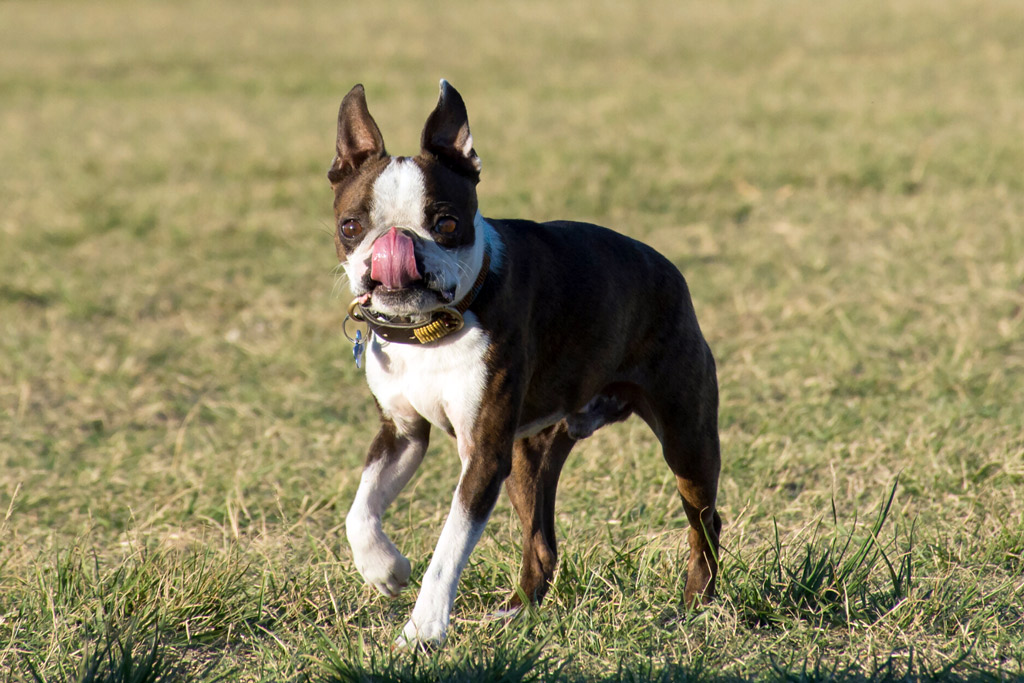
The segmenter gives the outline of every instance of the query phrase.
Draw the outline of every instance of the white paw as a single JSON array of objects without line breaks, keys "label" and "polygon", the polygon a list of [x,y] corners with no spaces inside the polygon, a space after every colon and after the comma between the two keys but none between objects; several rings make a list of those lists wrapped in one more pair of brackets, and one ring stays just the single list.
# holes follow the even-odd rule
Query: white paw
[{"label": "white paw", "polygon": [[407,650],[419,647],[427,649],[440,645],[444,641],[448,626],[440,621],[431,621],[421,624],[417,624],[410,620],[405,626],[402,633],[396,640],[394,644],[397,649]]},{"label": "white paw", "polygon": [[365,581],[386,596],[393,597],[398,595],[408,584],[411,573],[411,565],[409,560],[401,554],[390,540],[386,539],[375,544],[363,546],[352,545],[353,554],[356,567]]}]

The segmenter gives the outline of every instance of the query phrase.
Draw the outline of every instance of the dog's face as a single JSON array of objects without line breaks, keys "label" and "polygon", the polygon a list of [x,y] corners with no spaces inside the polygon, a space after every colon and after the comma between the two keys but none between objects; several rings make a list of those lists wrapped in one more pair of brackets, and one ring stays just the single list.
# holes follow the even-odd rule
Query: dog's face
[{"label": "dog's face", "polygon": [[478,232],[476,187],[481,166],[473,147],[465,106],[458,92],[442,80],[440,100],[424,126],[420,154],[415,157],[391,157],[387,153],[379,130],[367,109],[363,87],[357,84],[344,98],[339,114],[336,156],[328,173],[334,192],[335,240],[338,256],[348,277],[352,293],[363,305],[380,314],[414,319],[435,309],[458,302],[471,289],[483,258],[483,235]]}]

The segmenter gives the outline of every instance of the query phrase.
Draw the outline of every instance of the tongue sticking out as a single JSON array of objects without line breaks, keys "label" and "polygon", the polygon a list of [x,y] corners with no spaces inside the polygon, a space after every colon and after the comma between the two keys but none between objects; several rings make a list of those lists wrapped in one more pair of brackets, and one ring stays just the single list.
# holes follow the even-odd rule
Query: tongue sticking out
[{"label": "tongue sticking out", "polygon": [[400,289],[412,282],[421,279],[415,260],[414,243],[408,235],[392,227],[388,232],[374,242],[371,261],[371,278],[382,283],[387,289]]}]

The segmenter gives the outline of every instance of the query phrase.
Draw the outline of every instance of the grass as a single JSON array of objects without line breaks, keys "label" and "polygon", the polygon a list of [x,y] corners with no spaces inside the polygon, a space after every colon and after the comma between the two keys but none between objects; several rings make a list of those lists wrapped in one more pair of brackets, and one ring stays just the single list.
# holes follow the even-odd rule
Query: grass
[{"label": "grass", "polygon": [[[439,4],[359,3],[154,3],[9,0],[0,4],[0,649],[0,678],[13,681],[420,681],[1012,680],[1024,677],[1024,49],[1024,21],[1015,2],[729,2]],[[362,585],[351,563],[342,524],[376,420],[371,399],[339,330],[346,297],[336,289],[327,181],[337,105],[352,83],[362,82],[391,152],[412,154],[442,75],[464,93],[484,169],[480,204],[489,216],[590,219],[644,240],[668,254],[685,273],[720,369],[723,539],[721,597],[698,615],[679,610],[685,575],[685,519],[652,435],[635,419],[603,430],[579,448],[563,473],[559,512],[561,567],[546,604],[509,623],[486,620],[518,576],[519,532],[508,502],[502,499],[461,583],[449,644],[433,654],[393,654],[387,646],[406,619],[417,589],[389,602]],[[388,515],[388,527],[421,576],[449,504],[458,464],[451,444],[437,436],[422,470]]]}]

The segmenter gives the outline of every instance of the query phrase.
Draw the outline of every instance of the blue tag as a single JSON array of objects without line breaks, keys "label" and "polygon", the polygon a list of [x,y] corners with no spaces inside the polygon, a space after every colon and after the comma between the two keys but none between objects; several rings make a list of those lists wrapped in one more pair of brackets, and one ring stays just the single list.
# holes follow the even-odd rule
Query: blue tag
[{"label": "blue tag", "polygon": [[357,369],[361,369],[362,363],[362,359],[365,349],[365,345],[362,341],[362,337],[361,330],[356,330],[355,339],[353,349],[353,355]]}]

